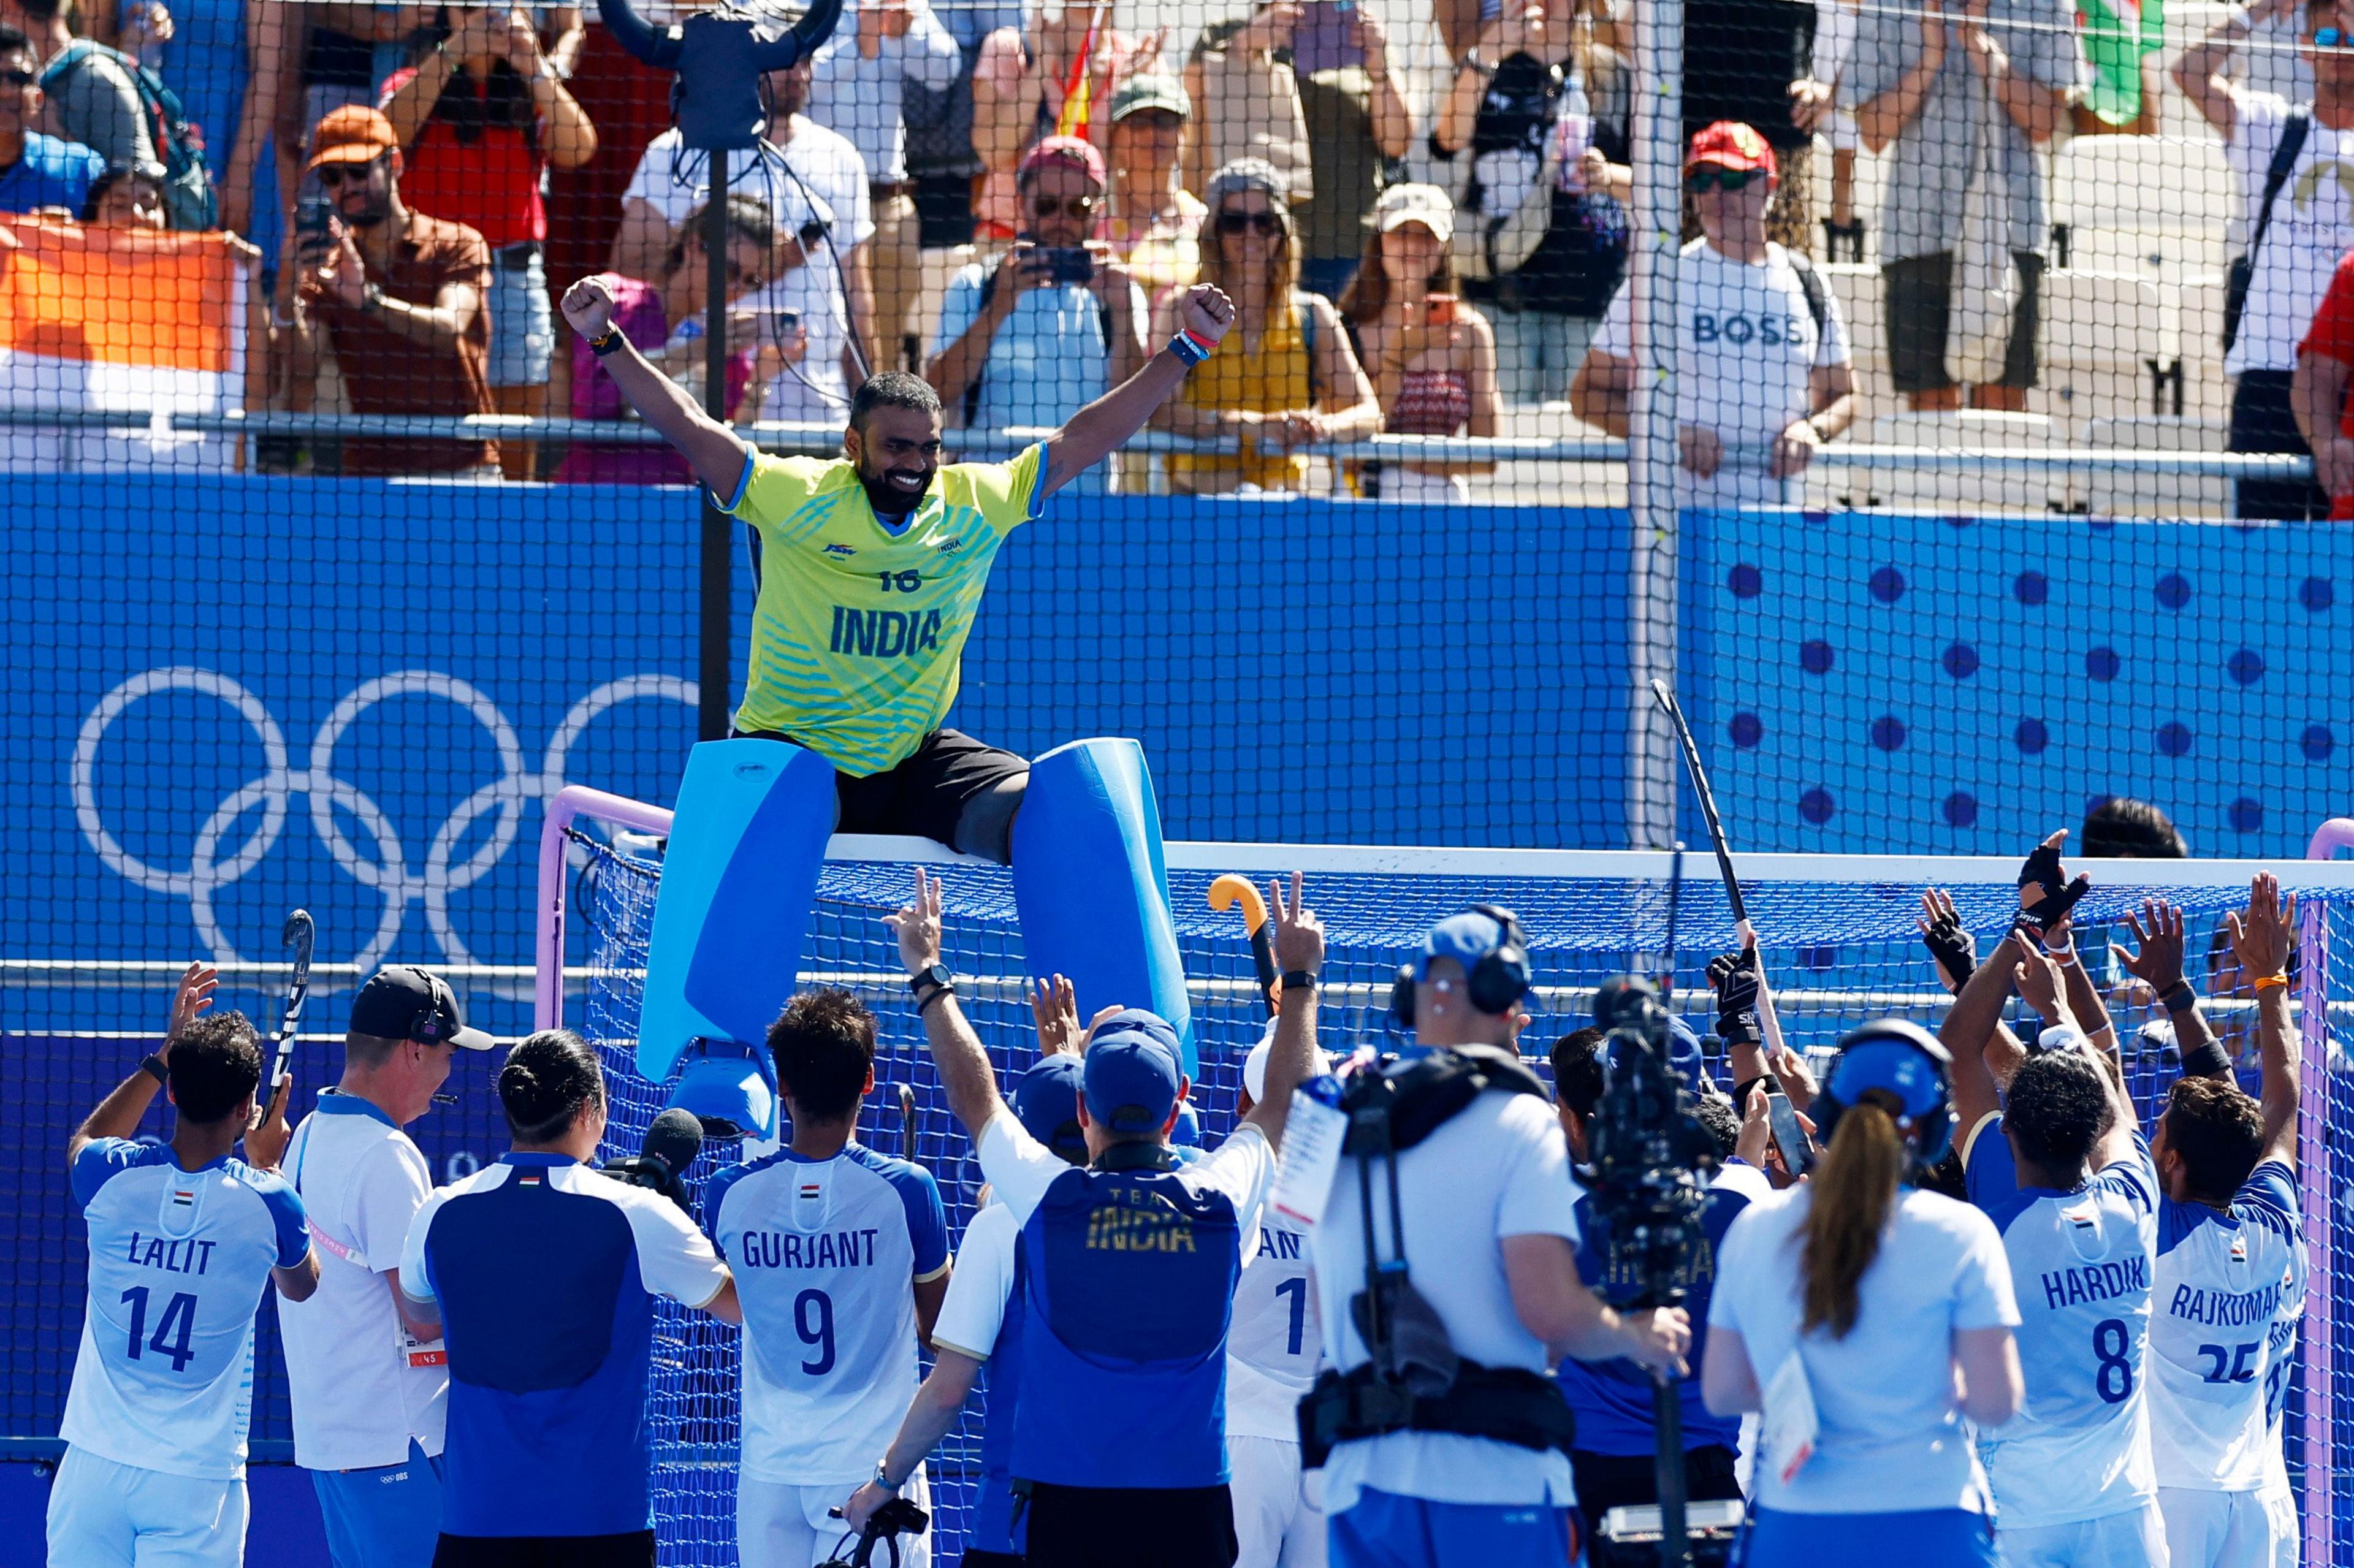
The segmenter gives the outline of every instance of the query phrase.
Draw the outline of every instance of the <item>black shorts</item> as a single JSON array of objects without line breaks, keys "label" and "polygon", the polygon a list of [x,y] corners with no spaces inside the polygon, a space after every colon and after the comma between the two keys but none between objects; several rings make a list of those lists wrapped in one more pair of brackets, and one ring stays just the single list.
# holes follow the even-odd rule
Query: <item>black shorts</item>
[{"label": "black shorts", "polygon": [[[2309,455],[2309,449],[2295,421],[2291,402],[2292,371],[2252,370],[2241,374],[2233,391],[2227,450],[2235,452]],[[2253,478],[2237,481],[2235,516],[2252,520],[2317,520],[2329,517],[2331,499],[2314,479]]]},{"label": "black shorts", "polygon": [[1229,1489],[1225,1485],[1184,1489],[1078,1488],[1034,1483],[1029,1496],[1024,1561],[1028,1568],[1232,1568],[1238,1554]]},{"label": "black shorts", "polygon": [[651,1530],[619,1534],[557,1537],[477,1537],[440,1534],[432,1561],[432,1568],[656,1568],[656,1533]]},{"label": "black shorts", "polygon": [[[1585,1534],[1597,1568],[1608,1568],[1608,1552],[1597,1539],[1604,1520],[1610,1509],[1658,1503],[1656,1459],[1650,1456],[1607,1456],[1575,1450],[1571,1457],[1579,1510],[1586,1523]],[[1691,1501],[1736,1499],[1742,1497],[1733,1450],[1719,1444],[1688,1449],[1684,1455],[1688,1496]],[[1647,1565],[1659,1560],[1656,1546],[1645,1546],[1630,1555]]]},{"label": "black shorts", "polygon": [[[1950,252],[1885,262],[1882,269],[1891,379],[1897,393],[1908,395],[1952,387],[1946,366],[1954,258]],[[2037,384],[2036,342],[2040,318],[2040,283],[2044,260],[2031,252],[2013,252],[2021,282],[2002,376],[1996,385],[2024,389]]]},{"label": "black shorts", "polygon": [[[1023,758],[945,726],[926,735],[910,755],[888,769],[859,779],[837,771],[838,833],[909,834],[929,838],[950,848],[1002,861],[1007,858],[998,844],[960,842],[959,828],[966,808],[974,799],[1002,782],[1026,778],[1030,764]],[[738,732],[742,737],[793,741],[793,737],[779,731]]]}]

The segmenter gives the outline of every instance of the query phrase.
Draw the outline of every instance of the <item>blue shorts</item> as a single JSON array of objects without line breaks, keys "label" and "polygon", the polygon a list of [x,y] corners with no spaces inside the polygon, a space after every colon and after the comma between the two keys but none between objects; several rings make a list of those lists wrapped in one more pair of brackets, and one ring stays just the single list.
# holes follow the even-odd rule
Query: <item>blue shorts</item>
[{"label": "blue shorts", "polygon": [[1476,1564],[1479,1568],[1563,1568],[1568,1553],[1569,1510],[1545,1505],[1496,1505],[1437,1502],[1364,1489],[1352,1509],[1330,1517],[1328,1542],[1330,1568],[1451,1568],[1457,1564]]},{"label": "blue shorts", "polygon": [[540,386],[549,383],[554,336],[553,312],[546,290],[543,251],[535,246],[525,255],[515,247],[493,252],[491,286],[483,305],[490,316],[490,340],[485,369],[485,381],[491,387]]},{"label": "blue shorts", "polygon": [[1761,1509],[1755,1511],[1736,1561],[1742,1568],[1843,1568],[1849,1564],[1878,1564],[1901,1560],[1907,1568],[1997,1568],[1993,1516],[1956,1509],[1848,1514],[1787,1512]]},{"label": "blue shorts", "polygon": [[398,1465],[342,1471],[311,1471],[334,1568],[429,1568],[434,1556],[441,1516],[442,1477],[440,1457],[428,1457],[413,1438],[408,1461]]}]

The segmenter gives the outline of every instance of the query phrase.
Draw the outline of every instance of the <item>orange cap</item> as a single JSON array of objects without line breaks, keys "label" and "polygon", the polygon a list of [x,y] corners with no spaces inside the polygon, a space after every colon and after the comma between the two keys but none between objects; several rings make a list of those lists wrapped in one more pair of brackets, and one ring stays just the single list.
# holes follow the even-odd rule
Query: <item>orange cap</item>
[{"label": "orange cap", "polygon": [[314,170],[326,164],[358,164],[370,162],[399,147],[390,122],[377,110],[361,105],[348,105],[333,110],[319,122],[312,135],[313,153],[306,168]]}]

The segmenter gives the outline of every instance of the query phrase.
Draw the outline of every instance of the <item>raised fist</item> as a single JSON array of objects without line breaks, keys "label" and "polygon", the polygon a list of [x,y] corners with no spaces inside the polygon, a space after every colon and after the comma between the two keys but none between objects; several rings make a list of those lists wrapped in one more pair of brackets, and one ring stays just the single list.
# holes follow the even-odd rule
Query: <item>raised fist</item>
[{"label": "raised fist", "polygon": [[1193,335],[1212,344],[1221,343],[1235,319],[1235,307],[1228,296],[1214,284],[1201,283],[1189,288],[1182,305],[1182,319],[1184,325]]},{"label": "raised fist", "polygon": [[615,301],[607,274],[597,274],[580,280],[567,290],[561,302],[561,309],[567,320],[582,336],[592,339],[601,336],[610,327]]}]

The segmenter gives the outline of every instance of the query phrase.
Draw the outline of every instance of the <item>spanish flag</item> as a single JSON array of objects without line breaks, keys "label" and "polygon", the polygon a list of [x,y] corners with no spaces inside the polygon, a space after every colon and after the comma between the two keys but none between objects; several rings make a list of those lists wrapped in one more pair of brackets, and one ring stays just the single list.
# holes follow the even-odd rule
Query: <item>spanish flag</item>
[{"label": "spanish flag", "polygon": [[212,414],[236,410],[243,405],[249,270],[226,234],[191,234],[137,228],[88,227],[58,217],[0,217],[0,402],[19,408]]},{"label": "spanish flag", "polygon": [[1091,122],[1092,66],[1097,39],[1107,7],[1098,5],[1093,11],[1081,48],[1065,81],[1063,103],[1057,119],[1055,134],[1089,138]]}]

